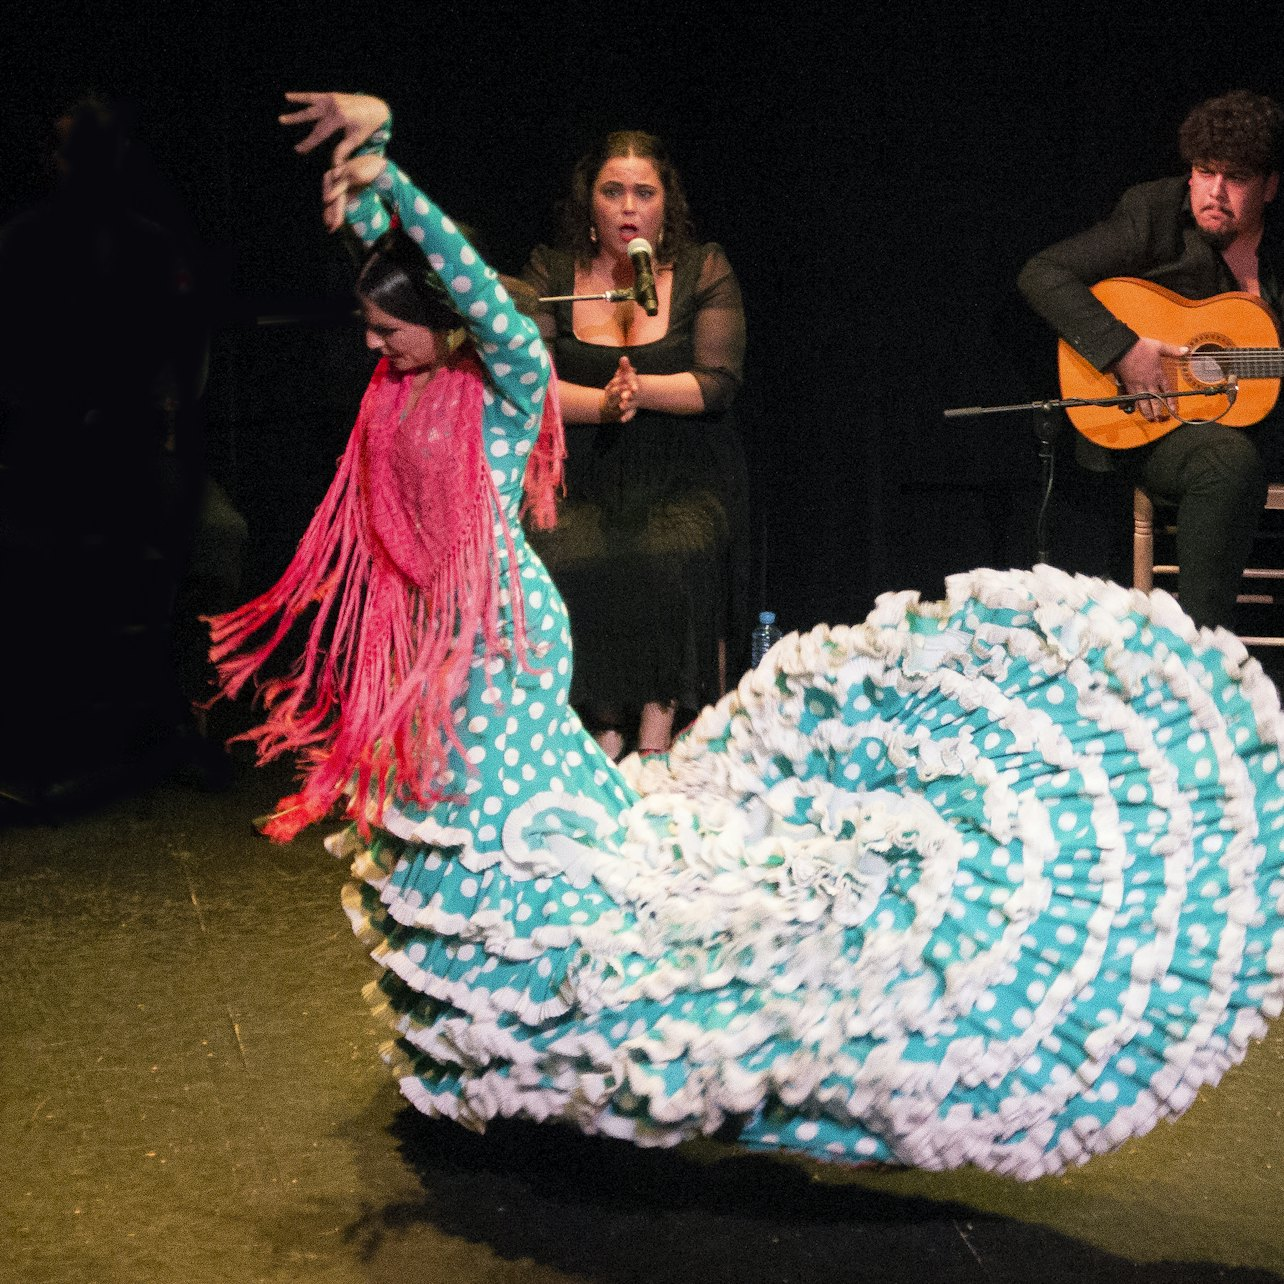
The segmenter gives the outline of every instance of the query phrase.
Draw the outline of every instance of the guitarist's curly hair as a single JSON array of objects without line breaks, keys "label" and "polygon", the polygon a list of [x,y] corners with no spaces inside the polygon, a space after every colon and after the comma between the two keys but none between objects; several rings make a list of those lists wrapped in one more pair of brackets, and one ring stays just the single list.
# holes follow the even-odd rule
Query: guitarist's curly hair
[{"label": "guitarist's curly hair", "polygon": [[1270,97],[1245,90],[1236,90],[1205,101],[1194,108],[1180,128],[1179,141],[1182,158],[1189,164],[1213,161],[1263,174],[1275,172],[1281,168],[1281,152],[1284,148],[1284,110]]}]

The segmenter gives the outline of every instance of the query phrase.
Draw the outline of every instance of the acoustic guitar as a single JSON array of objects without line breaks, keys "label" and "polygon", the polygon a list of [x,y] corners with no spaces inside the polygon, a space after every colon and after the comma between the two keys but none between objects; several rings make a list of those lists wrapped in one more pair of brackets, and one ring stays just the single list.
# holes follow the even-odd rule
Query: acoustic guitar
[{"label": "acoustic guitar", "polygon": [[[1092,293],[1115,315],[1140,335],[1191,349],[1188,356],[1172,361],[1172,380],[1177,392],[1215,388],[1236,376],[1236,395],[1186,396],[1176,401],[1183,419],[1211,419],[1240,428],[1260,422],[1274,407],[1284,371],[1284,357],[1272,312],[1260,298],[1246,293],[1228,293],[1193,301],[1151,282],[1134,278],[1109,278],[1092,287]],[[1096,444],[1113,449],[1132,448],[1160,438],[1181,424],[1172,416],[1155,424],[1145,419],[1137,409],[1109,406],[1071,408],[1066,411],[1077,430]],[[1062,397],[1095,398],[1115,396],[1122,391],[1113,375],[1100,373],[1062,339],[1058,349],[1059,378]]]}]

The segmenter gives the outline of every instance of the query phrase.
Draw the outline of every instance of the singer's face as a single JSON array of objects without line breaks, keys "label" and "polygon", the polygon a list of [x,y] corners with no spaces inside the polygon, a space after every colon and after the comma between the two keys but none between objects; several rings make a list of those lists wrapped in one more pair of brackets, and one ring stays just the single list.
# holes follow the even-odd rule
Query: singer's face
[{"label": "singer's face", "polygon": [[653,247],[657,245],[664,218],[665,192],[655,167],[650,160],[631,155],[612,158],[602,167],[594,183],[592,213],[600,247],[615,257],[624,258],[628,243],[636,237],[645,238]]},{"label": "singer's face", "polygon": [[444,336],[427,327],[405,321],[392,315],[367,298],[359,300],[364,314],[367,346],[389,360],[390,366],[399,373],[407,373],[439,366],[448,354]]},{"label": "singer's face", "polygon": [[1218,241],[1228,245],[1242,234],[1254,234],[1262,228],[1266,206],[1274,198],[1279,176],[1248,172],[1213,161],[1195,163],[1189,181],[1192,212],[1199,227]]}]

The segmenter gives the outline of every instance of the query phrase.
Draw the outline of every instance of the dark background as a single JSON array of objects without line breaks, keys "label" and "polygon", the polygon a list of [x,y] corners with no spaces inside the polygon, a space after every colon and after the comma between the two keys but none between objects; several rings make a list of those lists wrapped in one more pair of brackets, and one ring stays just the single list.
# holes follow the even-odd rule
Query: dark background
[{"label": "dark background", "polygon": [[[516,272],[533,244],[546,238],[573,161],[599,133],[628,126],[661,133],[678,161],[702,237],[723,243],[744,287],[751,345],[740,418],[750,462],[763,596],[789,627],[862,617],[879,591],[912,587],[937,596],[944,575],[978,565],[1027,566],[1034,560],[1039,468],[1033,415],[943,420],[945,407],[1013,403],[1055,395],[1053,339],[1015,294],[1014,278],[1028,254],[1102,216],[1129,183],[1178,171],[1176,126],[1196,100],[1240,85],[1284,97],[1284,7],[1276,3],[1152,6],[1080,3],[1037,13],[1022,3],[891,4],[874,11],[808,3],[659,6],[462,4],[308,6],[265,2],[256,11],[225,5],[46,5],[8,18],[3,149],[5,218],[41,193],[50,120],[86,88],[132,103],[140,151],[165,178],[138,180],[140,205],[187,235],[217,319],[208,396],[211,465],[251,523],[254,584],[278,571],[329,478],[371,364],[355,327],[343,320],[350,278],[340,247],[323,236],[318,217],[319,159],[296,157],[275,118],[285,88],[370,90],[394,105],[396,159],[451,212],[481,230],[497,267]],[[1063,439],[1052,522],[1054,562],[1099,571],[1102,529],[1126,534],[1108,492],[1077,477]]]}]

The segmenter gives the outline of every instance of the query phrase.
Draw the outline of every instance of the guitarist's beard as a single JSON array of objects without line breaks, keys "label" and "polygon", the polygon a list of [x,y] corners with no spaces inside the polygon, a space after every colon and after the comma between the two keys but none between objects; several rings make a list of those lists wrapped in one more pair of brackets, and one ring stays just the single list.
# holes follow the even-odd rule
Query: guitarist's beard
[{"label": "guitarist's beard", "polygon": [[1217,232],[1211,231],[1197,225],[1197,230],[1201,238],[1215,250],[1220,253],[1226,250],[1235,240],[1237,233],[1233,232]]}]

